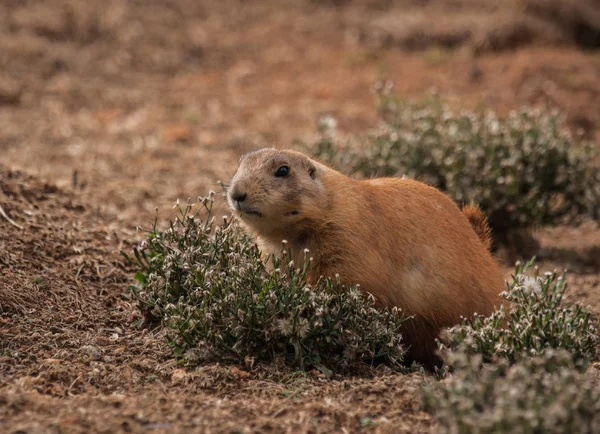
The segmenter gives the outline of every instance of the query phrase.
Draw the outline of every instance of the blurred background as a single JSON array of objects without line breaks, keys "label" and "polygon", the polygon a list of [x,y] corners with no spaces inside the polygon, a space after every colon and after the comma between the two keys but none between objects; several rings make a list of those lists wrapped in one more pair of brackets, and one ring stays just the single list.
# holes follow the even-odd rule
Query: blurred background
[{"label": "blurred background", "polygon": [[199,196],[231,177],[240,153],[257,146],[292,146],[297,139],[308,140],[316,134],[317,120],[326,114],[335,117],[339,134],[361,133],[377,125],[373,88],[377,82],[390,79],[399,98],[419,98],[434,90],[453,108],[491,108],[502,114],[524,105],[559,108],[566,113],[568,127],[590,139],[600,140],[600,0],[411,0],[129,0],[1,0],[0,5],[0,160],[11,167],[23,168],[50,181],[77,190],[88,202],[131,222],[143,224],[151,219],[157,206],[168,215],[175,199]]}]

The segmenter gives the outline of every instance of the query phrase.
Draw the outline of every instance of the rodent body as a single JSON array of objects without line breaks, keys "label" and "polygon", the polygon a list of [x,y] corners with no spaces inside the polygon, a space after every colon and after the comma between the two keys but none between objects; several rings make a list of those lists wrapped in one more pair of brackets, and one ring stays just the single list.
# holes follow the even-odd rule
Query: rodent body
[{"label": "rodent body", "polygon": [[[384,306],[396,306],[415,318],[406,322],[403,338],[410,347],[408,357],[427,364],[435,362],[435,340],[442,328],[455,325],[476,313],[488,316],[500,303],[500,293],[505,289],[502,273],[488,251],[489,233],[484,217],[475,206],[461,211],[453,201],[437,189],[414,180],[395,178],[355,180],[300,153],[265,148],[244,156],[229,188],[228,201],[249,231],[257,237],[259,245],[265,253],[280,253],[282,240],[286,240],[295,263],[302,264],[305,249],[309,249],[312,259],[311,278],[314,282],[321,276],[339,275],[344,283],[360,285],[361,289],[370,293]],[[282,167],[287,168],[287,174],[279,173]]]}]

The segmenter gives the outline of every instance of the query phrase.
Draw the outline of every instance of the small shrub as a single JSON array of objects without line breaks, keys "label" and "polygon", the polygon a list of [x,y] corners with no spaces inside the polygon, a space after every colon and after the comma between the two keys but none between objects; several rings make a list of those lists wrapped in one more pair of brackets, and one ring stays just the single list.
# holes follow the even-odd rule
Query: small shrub
[{"label": "small shrub", "polygon": [[379,129],[355,143],[337,144],[333,134],[328,133],[327,124],[320,123],[321,138],[313,149],[317,157],[339,169],[362,178],[378,176],[406,176],[420,180],[443,190],[458,203],[477,202],[489,218],[489,222],[497,242],[505,242],[509,231],[540,225],[574,222],[585,214],[595,218],[600,217],[600,168],[593,165],[596,145],[574,138],[566,132],[560,114],[523,109],[502,119],[492,112],[481,114],[464,110],[457,114],[447,109],[436,99],[425,104],[402,103],[390,96],[388,88],[380,94],[380,109],[385,121]]},{"label": "small shrub", "polygon": [[296,268],[283,251],[280,259],[273,256],[263,260],[255,243],[234,224],[227,222],[218,226],[210,216],[213,200],[212,195],[201,199],[199,208],[195,213],[191,204],[179,209],[179,213],[166,231],[158,232],[155,226],[131,260],[140,268],[136,276],[140,284],[134,287],[134,294],[148,320],[160,320],[174,331],[171,344],[176,354],[188,363],[197,363],[203,360],[243,361],[247,358],[266,360],[284,357],[288,362],[301,368],[316,367],[327,373],[330,368],[344,368],[363,361],[381,360],[399,370],[405,350],[402,346],[400,328],[405,318],[396,310],[380,310],[375,308],[373,298],[364,296],[357,287],[344,287],[338,280],[322,279],[312,286],[307,283],[308,257],[304,268]]},{"label": "small shrub", "polygon": [[492,365],[483,365],[481,356],[462,352],[452,353],[452,363],[456,370],[444,383],[435,383],[424,390],[425,409],[433,414],[438,423],[438,431],[442,433],[545,433],[589,433],[600,432],[600,392],[578,370],[577,364],[567,351],[548,350],[544,355],[533,358],[521,357],[519,363],[512,365],[502,358]]},{"label": "small shrub", "polygon": [[563,305],[562,301],[567,285],[564,274],[559,276],[556,272],[540,275],[536,267],[533,273],[527,273],[533,262],[518,264],[514,275],[503,295],[509,303],[507,308],[502,307],[488,317],[479,316],[447,331],[445,338],[447,343],[440,345],[442,352],[456,349],[481,355],[484,361],[488,362],[497,357],[503,358],[513,363],[524,354],[531,356],[541,355],[549,348],[569,350],[576,361],[593,360],[599,355],[597,322],[588,311],[578,304]]}]

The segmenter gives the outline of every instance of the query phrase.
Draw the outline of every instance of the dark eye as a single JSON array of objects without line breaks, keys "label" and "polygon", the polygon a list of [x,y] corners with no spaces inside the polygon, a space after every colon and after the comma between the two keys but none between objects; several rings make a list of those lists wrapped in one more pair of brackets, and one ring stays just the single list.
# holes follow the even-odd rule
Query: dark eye
[{"label": "dark eye", "polygon": [[290,170],[288,166],[282,165],[284,166],[280,166],[275,173],[275,177],[285,177],[289,175]]}]

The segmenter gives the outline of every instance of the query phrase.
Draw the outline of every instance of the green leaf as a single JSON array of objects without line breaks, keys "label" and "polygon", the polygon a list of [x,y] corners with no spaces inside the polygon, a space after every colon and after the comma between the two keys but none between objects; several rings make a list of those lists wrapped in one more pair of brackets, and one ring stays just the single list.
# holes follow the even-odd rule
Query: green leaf
[{"label": "green leaf", "polygon": [[142,284],[145,284],[147,280],[146,277],[146,275],[141,271],[137,271],[135,274],[134,279]]}]

